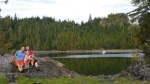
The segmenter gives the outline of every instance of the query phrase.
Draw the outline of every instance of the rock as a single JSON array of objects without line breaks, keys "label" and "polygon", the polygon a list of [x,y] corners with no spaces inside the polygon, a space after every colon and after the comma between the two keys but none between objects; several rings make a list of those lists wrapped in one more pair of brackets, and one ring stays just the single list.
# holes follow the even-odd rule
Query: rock
[{"label": "rock", "polygon": [[128,75],[128,76],[132,77],[136,79],[142,80],[146,80],[150,81],[150,70],[149,66],[150,66],[149,64],[144,64],[140,62],[135,62],[133,63],[132,63],[130,67],[127,69]]},{"label": "rock", "polygon": [[120,73],[118,74],[113,75],[112,79],[113,77],[113,81],[114,80],[119,77],[121,77]]},{"label": "rock", "polygon": [[104,76],[106,75],[99,75],[96,77],[94,78],[100,78],[101,79],[100,82],[108,82],[113,83],[114,80],[115,82],[116,78],[120,77],[120,73],[119,74]]},{"label": "rock", "polygon": [[109,75],[110,76],[100,75],[96,76],[102,80],[99,81],[104,82],[111,82],[112,83],[116,78],[121,77],[131,77],[135,79],[141,80],[145,80],[150,81],[150,65],[149,64],[145,64],[140,62],[135,62],[131,64],[126,71],[123,71],[118,74],[116,74],[111,76]]},{"label": "rock", "polygon": [[61,67],[62,67],[66,66],[60,62],[56,61],[52,59],[51,60],[52,62]]},{"label": "rock", "polygon": [[6,55],[0,56],[0,72],[11,72],[15,71],[15,68],[12,68],[15,66],[9,63],[9,62],[12,56],[13,55],[8,54],[4,54]]},{"label": "rock", "polygon": [[118,77],[127,77],[128,76],[128,72],[124,71],[123,71],[118,74],[115,75]]},{"label": "rock", "polygon": [[[24,72],[23,75],[28,77],[39,78],[59,78],[60,76],[69,77],[71,78],[80,76],[79,74],[73,71],[71,71],[62,67],[63,63],[62,65],[61,63],[54,60],[49,57],[36,57],[36,58],[38,62],[39,67],[38,71],[35,67],[33,67],[29,69],[26,69],[22,72]],[[9,62],[12,57],[12,55],[8,54],[6,54],[0,57],[0,72],[7,73],[15,73],[17,74],[18,72],[17,68],[14,64],[10,64]]]},{"label": "rock", "polygon": [[9,83],[15,83],[16,81],[16,79],[15,74],[5,74],[6,78],[8,79]]},{"label": "rock", "polygon": [[110,75],[106,76],[104,76],[104,78],[99,81],[103,82],[108,82],[113,83],[114,79],[114,77]]}]

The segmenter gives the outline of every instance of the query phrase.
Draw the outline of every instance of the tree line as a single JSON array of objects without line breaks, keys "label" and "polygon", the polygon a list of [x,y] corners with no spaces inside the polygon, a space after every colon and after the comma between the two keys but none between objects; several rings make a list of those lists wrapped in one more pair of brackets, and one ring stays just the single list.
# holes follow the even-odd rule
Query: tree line
[{"label": "tree line", "polygon": [[129,19],[127,15],[123,13],[118,13],[116,14],[110,14],[106,17],[100,18],[101,17],[96,17],[92,19],[91,15],[89,15],[89,20],[86,22],[81,22],[80,24],[73,21],[67,20],[62,20],[64,21],[59,20],[55,20],[55,18],[49,17],[45,17],[41,18],[37,17],[25,18],[17,18],[16,14],[13,18],[9,16],[2,18],[0,18],[0,36],[1,40],[0,45],[0,50],[1,52],[8,51],[14,49],[18,49],[22,46],[29,45],[32,49],[37,50],[67,50],[88,49],[99,49],[102,47],[106,49],[133,49],[138,48],[138,43],[136,37],[137,33],[139,30],[138,25],[134,25],[129,23]]}]

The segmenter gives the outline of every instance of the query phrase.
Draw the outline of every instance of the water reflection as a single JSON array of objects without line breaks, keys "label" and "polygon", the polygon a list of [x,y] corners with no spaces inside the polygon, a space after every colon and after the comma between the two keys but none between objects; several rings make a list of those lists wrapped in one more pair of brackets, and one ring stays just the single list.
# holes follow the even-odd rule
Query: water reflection
[{"label": "water reflection", "polygon": [[122,70],[126,70],[132,62],[132,57],[134,57],[134,54],[130,53],[126,54],[97,54],[75,55],[70,55],[51,57],[54,59],[64,64],[66,68],[70,70],[75,71],[78,73],[86,75],[103,75],[101,74],[107,75],[111,75],[116,74],[122,71]]}]

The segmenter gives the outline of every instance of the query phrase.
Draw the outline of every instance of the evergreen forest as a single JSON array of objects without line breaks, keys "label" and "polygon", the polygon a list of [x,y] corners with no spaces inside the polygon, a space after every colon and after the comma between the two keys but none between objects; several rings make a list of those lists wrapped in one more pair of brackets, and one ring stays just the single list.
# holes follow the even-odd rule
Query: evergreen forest
[{"label": "evergreen forest", "polygon": [[59,20],[55,20],[55,18],[45,16],[41,18],[40,17],[22,18],[17,18],[17,14],[13,17],[7,16],[2,18],[1,16],[0,20],[0,35],[1,39],[0,44],[0,51],[3,52],[7,52],[14,49],[20,49],[21,46],[25,46],[27,45],[31,47],[32,49],[37,50],[86,50],[99,49],[103,47],[105,49],[135,49],[139,48],[138,37],[137,39],[139,30],[138,25],[132,24],[131,24],[127,14],[122,13],[119,13],[115,14],[110,14],[106,17],[98,17],[92,18],[90,14],[87,22],[84,22],[78,23],[74,21],[68,20],[62,20],[64,21]]}]

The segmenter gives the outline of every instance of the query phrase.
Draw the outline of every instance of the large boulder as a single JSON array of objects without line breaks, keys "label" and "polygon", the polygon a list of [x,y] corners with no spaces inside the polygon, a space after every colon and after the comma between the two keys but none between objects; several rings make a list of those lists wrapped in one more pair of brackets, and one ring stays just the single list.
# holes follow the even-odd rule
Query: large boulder
[{"label": "large boulder", "polygon": [[15,66],[9,63],[9,62],[12,57],[13,56],[9,54],[5,54],[2,56],[0,56],[0,72],[11,72],[15,71],[16,68],[12,68]]},{"label": "large boulder", "polygon": [[150,66],[149,68],[150,65],[148,64],[146,64],[142,62],[137,61],[137,62],[132,63],[127,70],[128,74],[128,76],[134,77],[134,78],[142,80],[150,80]]},{"label": "large boulder", "polygon": [[117,74],[113,75],[107,75],[109,76],[102,75],[96,76],[99,78],[101,78],[101,82],[113,82],[116,78],[121,77],[129,77],[139,80],[145,80],[150,81],[150,64],[145,64],[144,62],[138,61],[137,62],[133,62],[128,68],[126,71],[123,71]]},{"label": "large boulder", "polygon": [[[36,57],[37,61],[38,60],[39,67],[38,71],[35,67],[28,68],[30,69],[25,69],[23,75],[24,75],[28,77],[41,78],[47,78],[56,77],[54,78],[62,76],[67,77],[76,77],[80,76],[80,75],[73,71],[71,71],[62,67],[63,64],[54,60],[49,57]],[[14,65],[16,64],[10,64],[9,62],[12,57],[12,55],[8,54],[4,54],[6,55],[0,56],[0,72],[7,73],[13,73],[17,74],[19,73],[16,66]]]},{"label": "large boulder", "polygon": [[71,71],[62,67],[57,64],[59,63],[49,57],[44,57],[42,58],[36,58],[38,61],[39,66],[39,70],[37,70],[34,68],[28,69],[26,70],[24,75],[28,76],[29,77],[40,77],[44,78],[49,77],[58,77],[62,76],[67,77],[76,77],[80,75],[76,73],[77,72]]}]

